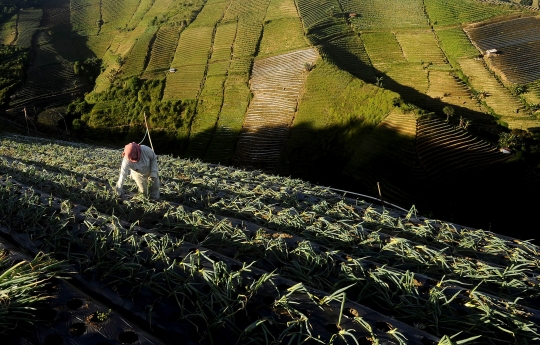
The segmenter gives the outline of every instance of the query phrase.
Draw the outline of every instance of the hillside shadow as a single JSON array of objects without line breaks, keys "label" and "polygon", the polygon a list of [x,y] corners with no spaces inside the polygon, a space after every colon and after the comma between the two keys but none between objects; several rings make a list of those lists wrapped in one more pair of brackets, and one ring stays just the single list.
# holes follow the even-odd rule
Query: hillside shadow
[{"label": "hillside shadow", "polygon": [[[414,204],[422,215],[524,239],[535,238],[537,204],[531,202],[540,192],[540,179],[532,174],[526,161],[506,161],[494,162],[490,159],[485,160],[482,152],[474,155],[438,142],[433,144],[431,150],[440,152],[436,161],[438,171],[449,172],[445,175],[435,175],[425,170],[417,154],[414,138],[404,136],[390,128],[376,128],[365,126],[363,140],[352,146],[345,140],[351,128],[347,125],[316,129],[307,124],[291,128],[288,140],[281,149],[281,158],[275,170],[265,172],[303,179],[313,183],[372,196],[378,199],[378,181],[384,202],[391,202],[408,210]],[[152,133],[153,144],[158,155],[167,154],[184,157],[187,141],[172,136],[166,137]],[[117,145],[119,152],[126,142],[137,141],[144,137],[144,132],[131,131],[127,133],[108,128],[103,138],[116,138],[112,141],[102,140],[99,144]],[[181,178],[170,180],[195,190],[201,185]],[[189,204],[190,194],[179,198],[174,197],[174,201]],[[27,158],[26,163],[39,164],[46,169],[59,170]],[[204,138],[214,135],[213,131],[199,134]],[[213,192],[219,194],[219,187],[212,186]],[[230,161],[225,160],[220,164],[231,165]],[[122,163],[119,153],[118,166]],[[83,175],[74,173],[79,179]],[[108,182],[96,180],[99,184]],[[143,144],[149,145],[147,139]]]},{"label": "hillside shadow", "polygon": [[[12,93],[12,99],[6,113],[12,120],[26,125],[27,116],[34,124],[38,122],[38,114],[43,110],[60,106],[65,106],[93,88],[93,80],[86,76],[74,74],[74,70],[72,64],[76,61],[83,61],[89,58],[96,58],[95,54],[88,47],[88,39],[73,30],[73,26],[70,22],[70,0],[60,0],[52,2],[44,2],[43,7],[43,14],[41,26],[34,36],[32,46],[32,52],[28,68],[25,72],[24,81],[20,87]],[[22,109],[26,108],[26,115]]]},{"label": "hillside shadow", "polygon": [[369,65],[358,56],[352,53],[347,49],[329,41],[321,44],[320,48],[323,52],[324,56],[338,67],[343,70],[368,83],[378,84],[385,89],[398,93],[405,102],[416,106],[429,112],[436,112],[440,113],[445,106],[451,106],[455,112],[455,117],[459,118],[461,116],[465,119],[471,121],[470,130],[475,133],[489,140],[497,141],[497,135],[500,131],[504,131],[504,128],[498,124],[497,119],[490,115],[485,113],[472,110],[466,107],[458,106],[454,104],[448,104],[441,99],[431,97],[409,86],[404,85],[392,78],[387,74],[371,65]]}]

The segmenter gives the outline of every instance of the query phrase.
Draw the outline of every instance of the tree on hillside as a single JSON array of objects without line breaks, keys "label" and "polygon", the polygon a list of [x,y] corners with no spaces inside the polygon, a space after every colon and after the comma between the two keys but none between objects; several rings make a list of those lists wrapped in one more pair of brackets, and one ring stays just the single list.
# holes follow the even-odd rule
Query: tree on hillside
[{"label": "tree on hillside", "polygon": [[446,122],[449,122],[450,118],[455,114],[455,111],[453,107],[447,105],[442,109],[444,114],[446,115]]}]

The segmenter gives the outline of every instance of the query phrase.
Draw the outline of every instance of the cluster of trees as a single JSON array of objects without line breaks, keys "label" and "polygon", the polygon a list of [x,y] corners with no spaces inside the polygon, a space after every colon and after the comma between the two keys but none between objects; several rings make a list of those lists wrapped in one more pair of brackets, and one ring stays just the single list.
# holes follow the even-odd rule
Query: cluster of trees
[{"label": "cluster of trees", "polygon": [[23,80],[25,67],[28,60],[28,50],[16,46],[4,45],[0,45],[0,108],[8,105],[9,99],[9,94],[18,87],[19,87]]},{"label": "cluster of trees", "polygon": [[101,59],[95,58],[97,57],[93,57],[87,59],[83,61],[76,61],[73,66],[74,72],[77,75],[83,76],[88,78],[90,82],[93,82],[99,75],[103,70],[101,63]]},{"label": "cluster of trees", "polygon": [[42,3],[42,0],[5,0],[0,3],[0,23],[2,23],[5,19],[13,16],[19,9],[24,8],[30,8],[41,7]]},{"label": "cluster of trees", "polygon": [[[195,101],[183,101],[179,100],[167,101],[161,100],[165,83],[164,79],[156,80],[143,80],[136,77],[118,80],[105,91],[93,94],[85,99],[74,101],[68,107],[67,112],[73,129],[81,135],[88,135],[94,139],[105,140],[115,143],[140,140],[144,134],[145,128],[145,115],[147,118],[147,122],[154,132],[159,133],[159,139],[154,140],[154,146],[162,146],[161,152],[179,153],[187,143],[189,128],[195,109]],[[172,142],[176,143],[174,150],[169,147]]]}]

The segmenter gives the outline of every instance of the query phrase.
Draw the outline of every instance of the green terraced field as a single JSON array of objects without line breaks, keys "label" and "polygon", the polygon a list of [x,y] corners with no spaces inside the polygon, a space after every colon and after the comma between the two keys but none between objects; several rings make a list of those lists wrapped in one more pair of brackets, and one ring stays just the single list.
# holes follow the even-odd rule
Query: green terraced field
[{"label": "green terraced field", "polygon": [[[536,152],[538,144],[540,90],[534,74],[515,70],[518,65],[536,68],[526,63],[537,45],[521,42],[538,34],[527,25],[496,37],[516,55],[498,56],[490,62],[480,55],[487,37],[471,42],[473,26],[478,34],[507,22],[534,21],[539,12],[516,3],[472,0],[425,1],[337,0],[114,0],[50,0],[30,8],[16,8],[0,21],[0,43],[9,45],[10,60],[1,61],[1,117],[26,134],[36,125],[37,131],[107,142],[112,145],[141,140],[144,134],[144,114],[148,119],[158,152],[175,154],[226,165],[242,165],[248,162],[272,162],[261,166],[270,171],[375,194],[375,182],[381,182],[386,200],[405,205],[420,204],[425,212],[442,212],[459,220],[464,214],[449,208],[464,204],[457,197],[435,198],[428,192],[452,189],[479,204],[494,205],[496,201],[523,199],[512,194],[486,194],[485,199],[473,199],[467,190],[481,183],[482,169],[492,169],[491,159],[471,161],[463,149],[470,140],[464,133],[449,141],[426,141],[438,147],[422,148],[426,152],[445,152],[454,158],[444,161],[449,166],[475,167],[457,171],[464,183],[443,187],[439,156],[415,162],[408,161],[419,156],[418,144],[407,134],[414,120],[427,127],[439,120],[483,138],[489,144],[496,144],[500,134],[516,129],[528,130],[527,144],[517,147],[516,162],[501,165],[505,176],[516,176],[520,186],[531,182],[531,191],[540,182]],[[37,120],[53,115],[67,120],[41,128]],[[85,61],[94,61],[98,68],[75,75],[73,65],[84,66]],[[511,187],[486,178],[483,192],[494,184],[503,189]],[[400,146],[406,151],[402,157],[385,154]],[[314,52],[317,60],[301,56],[304,51]],[[524,157],[530,169],[520,165],[518,157]],[[32,109],[31,117],[24,116],[24,109]],[[482,217],[481,227],[493,220]],[[300,55],[294,63],[286,57]],[[389,145],[378,150],[369,147]],[[475,177],[467,182],[466,173]]]}]

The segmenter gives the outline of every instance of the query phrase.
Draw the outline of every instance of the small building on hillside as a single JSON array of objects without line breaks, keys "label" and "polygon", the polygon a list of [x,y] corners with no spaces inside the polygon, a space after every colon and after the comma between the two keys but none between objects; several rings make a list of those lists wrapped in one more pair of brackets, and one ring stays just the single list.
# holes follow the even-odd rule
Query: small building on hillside
[{"label": "small building on hillside", "polygon": [[491,56],[496,55],[498,54],[498,50],[496,49],[489,49],[485,51],[486,56],[490,57]]}]

